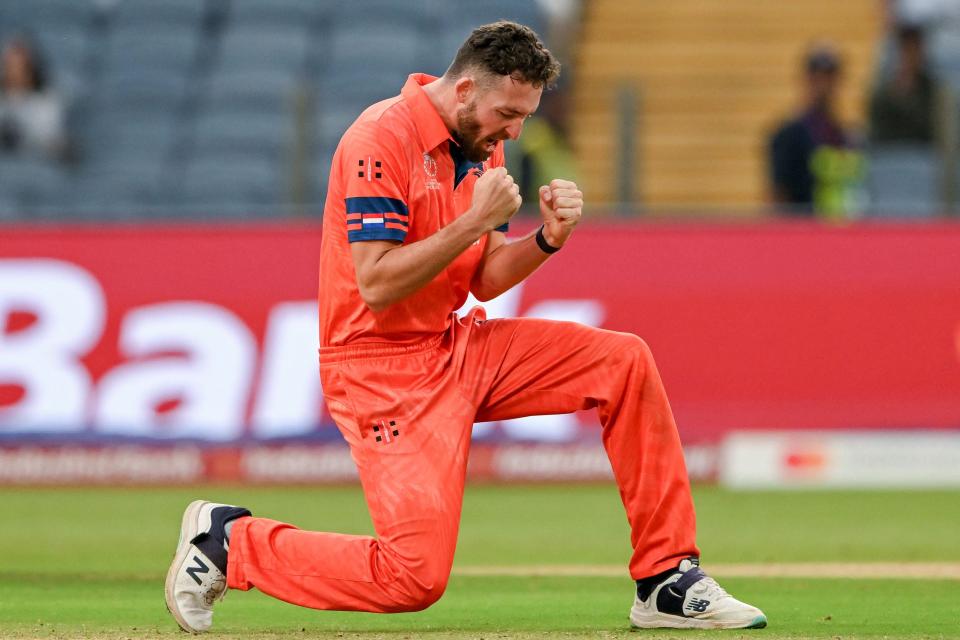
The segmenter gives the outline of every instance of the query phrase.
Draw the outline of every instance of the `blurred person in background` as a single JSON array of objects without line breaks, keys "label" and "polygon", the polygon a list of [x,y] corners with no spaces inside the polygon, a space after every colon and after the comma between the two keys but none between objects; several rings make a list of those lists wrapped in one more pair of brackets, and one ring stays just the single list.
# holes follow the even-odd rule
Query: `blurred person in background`
[{"label": "blurred person in background", "polygon": [[41,158],[58,161],[66,160],[67,140],[65,125],[65,110],[62,100],[49,86],[47,69],[37,48],[25,36],[16,36],[4,45],[0,54],[0,145],[0,153]]},{"label": "blurred person in background", "polygon": [[505,147],[506,163],[520,188],[521,197],[527,202],[539,201],[539,186],[550,182],[553,177],[559,175],[565,176],[572,181],[577,182],[576,161],[566,133],[565,117],[566,94],[561,88],[544,94],[538,113],[531,116],[524,125],[524,135]]},{"label": "blurred person in background", "polygon": [[932,28],[957,30],[960,19],[960,3],[955,0],[887,0],[884,5],[885,15],[888,25],[893,26],[899,24],[926,25]]},{"label": "blurred person in background", "polygon": [[896,28],[897,50],[894,69],[891,74],[881,80],[870,98],[870,138],[872,142],[910,142],[931,143],[934,138],[935,119],[934,114],[937,85],[927,69],[923,31],[916,25],[902,25]]},{"label": "blurred person in background", "polygon": [[771,136],[768,149],[772,199],[780,212],[789,215],[841,218],[853,212],[856,206],[854,197],[863,172],[863,156],[854,148],[851,137],[840,122],[836,112],[836,101],[841,75],[840,56],[832,45],[822,43],[809,48],[804,62],[805,102],[799,114],[786,122]]}]

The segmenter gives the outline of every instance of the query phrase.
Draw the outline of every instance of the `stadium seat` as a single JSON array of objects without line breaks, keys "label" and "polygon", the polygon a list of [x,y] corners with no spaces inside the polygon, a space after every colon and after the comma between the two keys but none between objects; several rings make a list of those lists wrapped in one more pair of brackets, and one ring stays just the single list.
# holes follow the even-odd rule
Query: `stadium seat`
[{"label": "stadium seat", "polygon": [[48,64],[51,85],[67,97],[81,97],[90,91],[86,79],[89,71],[90,37],[88,29],[73,25],[65,25],[61,28],[45,28],[36,34],[40,50]]},{"label": "stadium seat", "polygon": [[285,199],[285,194],[281,195],[280,180],[280,167],[259,155],[233,155],[219,154],[198,156],[191,159],[186,164],[182,179],[178,184],[181,203],[192,206],[205,206],[216,205],[222,207],[227,203],[236,204],[228,212],[242,214],[256,208],[277,204]]},{"label": "stadium seat", "polygon": [[5,157],[0,160],[0,191],[8,201],[13,202],[17,208],[26,213],[47,208],[59,202],[70,181],[68,172],[62,167],[48,161],[26,157]]},{"label": "stadium seat", "polygon": [[199,101],[204,109],[217,111],[223,113],[258,113],[279,115],[283,114],[292,115],[299,87],[297,79],[293,76],[270,71],[219,73],[213,76]]},{"label": "stadium seat", "polygon": [[868,156],[868,191],[870,200],[869,215],[877,217],[930,217],[943,210],[939,191],[941,168],[936,150],[928,146],[914,145],[885,145],[872,148]]},{"label": "stadium seat", "polygon": [[94,101],[97,103],[110,105],[111,109],[129,111],[135,114],[162,113],[175,113],[181,106],[188,93],[189,84],[187,77],[183,75],[151,72],[131,73],[127,72],[110,75],[103,79],[101,91]]},{"label": "stadium seat", "polygon": [[378,69],[403,75],[421,70],[425,51],[429,44],[420,31],[407,25],[392,26],[384,24],[341,24],[329,33],[330,43],[328,68],[342,74],[363,77],[369,69]]},{"label": "stadium seat", "polygon": [[229,4],[228,13],[230,24],[238,26],[248,26],[256,28],[262,27],[270,29],[277,28],[300,28],[312,24],[326,14],[331,8],[332,3],[326,3],[319,0],[271,0],[267,3],[263,0],[231,0]]},{"label": "stadium seat", "polygon": [[25,29],[35,33],[67,27],[87,28],[92,22],[97,10],[96,3],[91,0],[8,0],[0,4],[0,20],[4,30],[18,31]]},{"label": "stadium seat", "polygon": [[39,45],[42,54],[50,66],[55,70],[65,65],[74,66],[78,65],[85,61],[90,37],[88,30],[82,27],[74,25],[63,25],[55,28],[51,27],[45,27],[34,35]]},{"label": "stadium seat", "polygon": [[230,28],[225,32],[220,46],[219,67],[222,71],[239,73],[253,71],[275,70],[282,73],[302,74],[305,70],[309,41],[309,35],[305,25],[265,28],[248,25],[243,25]]},{"label": "stadium seat", "polygon": [[104,74],[132,75],[144,72],[174,74],[185,77],[190,74],[197,61],[197,55],[199,40],[199,32],[188,30],[172,30],[147,33],[136,31],[115,31],[107,43],[104,62]]},{"label": "stadium seat", "polygon": [[294,131],[292,118],[274,117],[254,114],[238,113],[205,112],[197,116],[192,143],[194,149],[202,149],[208,152],[259,152],[281,160],[289,149]]},{"label": "stadium seat", "polygon": [[25,214],[21,212],[17,203],[11,194],[5,193],[0,185],[0,221],[8,222],[11,221],[18,221],[24,218]]},{"label": "stadium seat", "polygon": [[83,172],[78,178],[75,194],[73,218],[130,219],[143,215],[143,209],[154,206],[159,193],[162,170],[159,164],[142,164],[135,162],[117,162],[108,165],[91,167]]},{"label": "stadium seat", "polygon": [[119,0],[115,5],[111,19],[113,28],[120,30],[130,29],[141,32],[164,31],[173,29],[184,30],[200,29],[204,25],[206,3],[199,0]]},{"label": "stadium seat", "polygon": [[172,118],[168,120],[156,118],[151,122],[136,122],[128,123],[123,127],[119,127],[115,133],[110,139],[111,152],[107,157],[124,164],[134,161],[141,163],[161,163],[168,157],[178,139],[178,127]]},{"label": "stadium seat", "polygon": [[437,26],[437,17],[444,7],[440,0],[407,0],[403,2],[392,0],[363,0],[353,2],[341,3],[333,14],[332,19],[335,28],[357,25],[381,26],[397,28],[411,28],[425,32],[431,27]]},{"label": "stadium seat", "polygon": [[96,166],[110,165],[143,164],[150,163],[158,166],[168,158],[178,138],[178,128],[177,121],[173,115],[156,114],[143,118],[132,118],[110,117],[110,113],[105,113],[105,118],[91,126],[90,135],[85,137],[81,151],[87,165]]}]

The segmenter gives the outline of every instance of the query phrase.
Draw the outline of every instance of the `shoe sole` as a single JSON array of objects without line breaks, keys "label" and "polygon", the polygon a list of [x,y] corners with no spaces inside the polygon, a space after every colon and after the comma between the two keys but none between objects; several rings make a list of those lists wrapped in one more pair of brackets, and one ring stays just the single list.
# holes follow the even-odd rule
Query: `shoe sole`
[{"label": "shoe sole", "polygon": [[638,623],[631,618],[631,628],[638,629],[669,628],[686,629],[758,629],[767,627],[767,618],[762,615],[755,618],[747,624],[737,623],[727,623],[704,620],[699,620],[695,618],[665,617],[652,618]]},{"label": "shoe sole", "polygon": [[176,621],[182,630],[192,633],[200,633],[200,631],[191,627],[179,613],[174,594],[177,573],[187,558],[191,546],[190,541],[197,536],[199,516],[202,509],[208,502],[200,499],[189,504],[184,512],[181,523],[180,536],[173,560],[168,570],[165,581],[165,599],[167,609]]}]

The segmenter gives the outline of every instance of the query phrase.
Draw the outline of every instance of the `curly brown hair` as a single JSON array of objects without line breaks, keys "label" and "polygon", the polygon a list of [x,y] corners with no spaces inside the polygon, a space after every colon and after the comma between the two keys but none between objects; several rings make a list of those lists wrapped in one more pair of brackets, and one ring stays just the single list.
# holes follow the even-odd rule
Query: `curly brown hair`
[{"label": "curly brown hair", "polygon": [[560,64],[543,44],[535,32],[528,27],[517,23],[503,20],[480,26],[473,31],[458,51],[452,63],[444,75],[450,79],[458,79],[467,69],[477,68],[485,72],[502,76],[508,75],[517,80],[530,83],[537,88],[551,88],[560,75]]}]

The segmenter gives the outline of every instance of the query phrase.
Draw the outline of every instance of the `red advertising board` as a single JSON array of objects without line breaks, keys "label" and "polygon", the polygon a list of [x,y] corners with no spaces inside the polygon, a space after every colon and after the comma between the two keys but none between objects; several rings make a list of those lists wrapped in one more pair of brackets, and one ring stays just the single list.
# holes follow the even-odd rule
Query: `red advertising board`
[{"label": "red advertising board", "polygon": [[[278,224],[0,228],[0,467],[40,464],[67,442],[94,457],[93,468],[112,456],[131,468],[143,457],[171,470],[170,482],[190,476],[255,478],[275,460],[332,469],[330,479],[347,475],[341,462],[299,456],[284,447],[309,445],[314,453],[341,444],[324,410],[316,369],[316,290],[320,232],[318,224]],[[770,223],[759,225],[658,224],[584,221],[568,246],[521,286],[488,304],[488,314],[564,318],[644,336],[655,354],[685,441],[692,446],[713,444],[733,429],[940,429],[960,427],[960,225]],[[594,415],[585,413],[476,427],[478,474],[507,478],[511,453],[544,442],[544,477],[549,477],[550,461],[569,466],[581,447],[598,439]],[[166,460],[157,444],[176,445],[183,455]],[[603,475],[603,466],[581,457],[582,467]],[[191,447],[202,449],[203,460],[190,462]],[[11,480],[0,468],[0,483]]]}]

